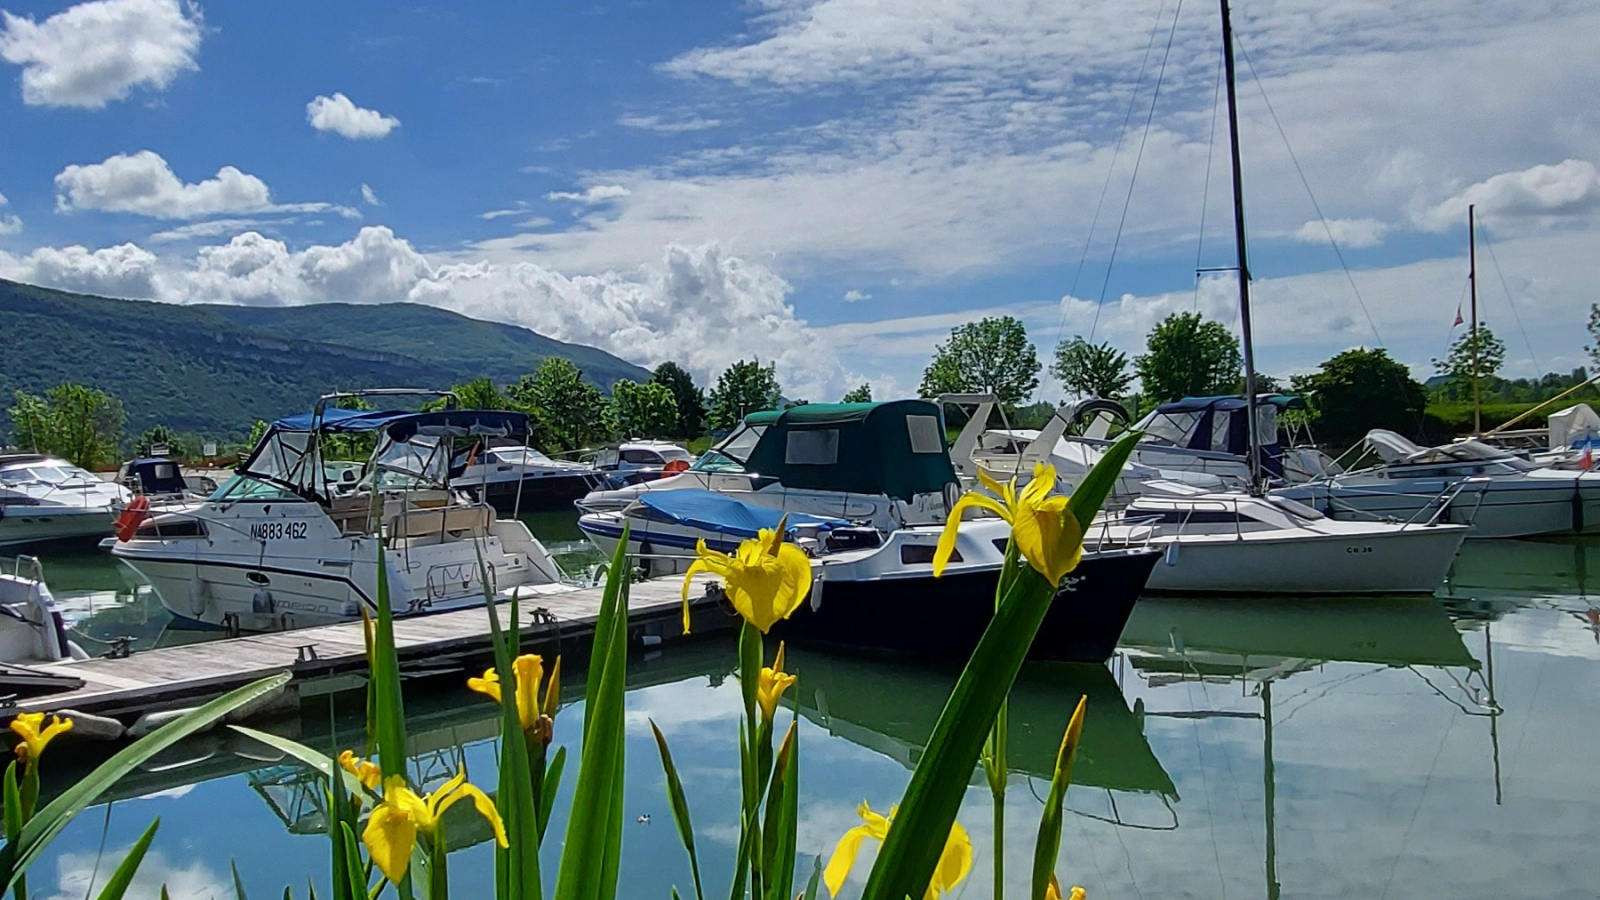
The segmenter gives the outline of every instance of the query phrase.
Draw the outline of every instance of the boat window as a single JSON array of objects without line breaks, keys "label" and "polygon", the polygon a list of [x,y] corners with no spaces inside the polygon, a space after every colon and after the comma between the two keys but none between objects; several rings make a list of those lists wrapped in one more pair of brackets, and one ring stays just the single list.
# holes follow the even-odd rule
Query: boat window
[{"label": "boat window", "polygon": [[12,483],[27,483],[62,484],[75,480],[92,479],[96,477],[77,467],[65,464],[36,464],[27,466],[20,470],[12,469],[4,473],[5,480]]},{"label": "boat window", "polygon": [[835,465],[838,460],[839,429],[815,429],[813,430],[791,430],[787,436],[785,463],[792,465]]},{"label": "boat window", "polygon": [[679,459],[686,460],[693,460],[692,455],[686,450],[680,447],[674,445],[660,449],[660,455],[663,460],[669,461]]},{"label": "boat window", "polygon": [[378,489],[402,489],[420,486],[445,486],[448,482],[448,470],[449,455],[441,446],[438,437],[418,435],[406,441],[394,441],[386,435],[373,457],[368,477]]},{"label": "boat window", "polygon": [[298,500],[299,497],[284,487],[241,474],[233,476],[226,481],[208,498],[212,501],[265,501]]},{"label": "boat window", "polygon": [[906,419],[912,454],[945,453],[946,449],[938,418],[934,416],[908,415]]},{"label": "boat window", "polygon": [[620,456],[623,462],[640,465],[657,465],[663,462],[661,456],[651,450],[639,449],[626,449],[621,451]]},{"label": "boat window", "polygon": [[1141,443],[1157,443],[1181,447],[1187,446],[1189,434],[1201,416],[1199,412],[1169,413],[1153,412],[1133,428],[1144,432]]},{"label": "boat window", "polygon": [[136,531],[136,536],[142,538],[175,538],[206,537],[206,531],[202,522],[192,518],[165,519],[152,519],[141,524]]},{"label": "boat window", "polygon": [[512,448],[503,448],[491,451],[490,454],[496,462],[507,464],[540,465],[551,463],[551,459],[540,451],[529,447],[514,447]]},{"label": "boat window", "polygon": [[306,432],[283,431],[274,429],[264,439],[241,469],[241,474],[283,483],[308,487],[301,476],[311,435]]},{"label": "boat window", "polygon": [[745,464],[767,426],[741,426],[718,446],[708,451],[695,462],[692,468],[698,471],[731,472],[743,472]]},{"label": "boat window", "polygon": [[[936,545],[928,544],[907,544],[901,546],[901,563],[907,565],[932,564],[936,550]],[[958,563],[963,561],[958,549],[953,549],[949,561]]]}]

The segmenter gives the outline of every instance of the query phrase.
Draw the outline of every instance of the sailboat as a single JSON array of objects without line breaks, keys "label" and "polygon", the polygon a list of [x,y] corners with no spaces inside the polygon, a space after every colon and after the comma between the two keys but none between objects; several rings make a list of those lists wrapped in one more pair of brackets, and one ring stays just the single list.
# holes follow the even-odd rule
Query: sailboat
[{"label": "sailboat", "polygon": [[[1540,464],[1484,441],[1482,432],[1475,249],[1476,243],[1475,206],[1468,205],[1469,271],[1474,426],[1472,435],[1441,446],[1422,447],[1389,430],[1374,429],[1363,439],[1363,450],[1377,457],[1378,464],[1318,478],[1272,492],[1309,505],[1336,519],[1409,518],[1439,510],[1447,521],[1473,524],[1473,538],[1504,538],[1600,532],[1600,473]],[[1440,497],[1454,489],[1463,492],[1459,501],[1444,503]]]}]

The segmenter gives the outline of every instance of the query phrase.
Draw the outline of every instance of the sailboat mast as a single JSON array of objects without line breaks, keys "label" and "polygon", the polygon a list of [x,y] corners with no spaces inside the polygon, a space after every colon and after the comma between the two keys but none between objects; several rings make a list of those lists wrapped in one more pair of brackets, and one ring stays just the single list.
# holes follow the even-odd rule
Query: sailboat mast
[{"label": "sailboat mast", "polygon": [[1474,421],[1473,437],[1482,435],[1481,420],[1481,392],[1479,368],[1479,345],[1478,336],[1479,322],[1477,306],[1476,272],[1475,261],[1475,205],[1469,203],[1469,273],[1471,324],[1470,329],[1471,361],[1473,389]]},{"label": "sailboat mast", "polygon": [[1220,0],[1225,77],[1230,145],[1241,328],[1249,449],[1250,491],[1255,494],[1263,489],[1257,416],[1256,375],[1254,363],[1249,292],[1250,276],[1247,259],[1239,133],[1237,111],[1232,28],[1228,0]]}]

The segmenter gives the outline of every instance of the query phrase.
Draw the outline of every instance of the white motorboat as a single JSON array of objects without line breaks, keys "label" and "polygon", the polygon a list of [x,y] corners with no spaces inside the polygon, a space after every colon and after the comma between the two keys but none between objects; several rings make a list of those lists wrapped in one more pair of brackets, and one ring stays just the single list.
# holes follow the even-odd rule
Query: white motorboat
[{"label": "white motorboat", "polygon": [[37,454],[2,454],[0,458],[0,547],[51,541],[98,538],[112,533],[114,510],[132,496],[128,491],[64,460]]},{"label": "white motorboat", "polygon": [[8,572],[0,565],[0,663],[39,663],[88,658],[87,654],[69,638],[65,623],[45,582],[39,561],[32,557],[17,557],[12,564],[12,571]]},{"label": "white motorboat", "polygon": [[502,440],[493,440],[471,447],[459,448],[456,460],[461,469],[452,476],[455,484],[494,507],[496,511],[511,513],[570,509],[573,503],[600,485],[603,479],[592,464],[555,459],[526,444]]},{"label": "white motorboat", "polygon": [[[312,413],[277,421],[228,482],[195,509],[149,515],[112,547],[113,554],[148,580],[166,607],[183,622],[238,631],[282,630],[351,620],[376,607],[380,540],[392,605],[397,615],[418,614],[484,603],[486,593],[498,601],[570,590],[551,556],[520,521],[497,519],[492,508],[461,493],[450,481],[453,449],[479,439],[527,433],[524,413],[450,408],[429,412],[342,410],[328,404],[349,394],[324,396]],[[328,435],[376,433],[378,443],[353,489],[340,493],[323,462],[322,447]],[[419,394],[415,391],[366,391],[356,396]]]},{"label": "white motorboat", "polygon": [[1308,504],[1335,518],[1411,520],[1444,507],[1443,497],[1449,490],[1469,480],[1473,483],[1449,504],[1442,521],[1473,523],[1473,538],[1499,538],[1600,532],[1600,472],[1548,468],[1470,437],[1437,447],[1422,448],[1392,431],[1375,429],[1366,436],[1364,444],[1379,460],[1379,464],[1276,490],[1272,493]]},{"label": "white motorboat", "polygon": [[605,479],[605,487],[610,489],[652,480],[684,471],[694,463],[695,457],[684,448],[670,441],[658,440],[632,440],[621,442],[618,446],[599,451],[592,462]]}]

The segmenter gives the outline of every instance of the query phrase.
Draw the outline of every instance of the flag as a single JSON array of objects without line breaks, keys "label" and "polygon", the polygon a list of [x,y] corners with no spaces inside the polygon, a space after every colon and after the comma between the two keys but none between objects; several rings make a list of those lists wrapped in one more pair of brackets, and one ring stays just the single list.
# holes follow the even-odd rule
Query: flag
[{"label": "flag", "polygon": [[1587,444],[1583,454],[1579,461],[1579,468],[1586,471],[1592,470],[1593,465],[1592,444]]},{"label": "flag", "polygon": [[1460,305],[1458,303],[1458,309],[1453,323],[1452,328],[1462,325],[1464,321],[1461,311]]}]

